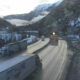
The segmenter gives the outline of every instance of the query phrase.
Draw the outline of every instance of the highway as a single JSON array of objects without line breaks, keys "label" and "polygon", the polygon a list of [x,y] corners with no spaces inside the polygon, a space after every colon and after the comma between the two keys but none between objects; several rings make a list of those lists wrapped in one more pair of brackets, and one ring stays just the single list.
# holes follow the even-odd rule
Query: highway
[{"label": "highway", "polygon": [[27,50],[23,52],[19,53],[16,53],[11,56],[1,57],[0,58],[0,65],[4,62],[8,60],[12,60],[10,59],[23,55],[21,56],[25,55],[26,57],[27,54],[31,54],[37,50],[45,46],[49,41],[48,37],[47,39],[46,37],[45,41],[40,40],[35,43],[34,43],[30,45],[28,45]]},{"label": "highway", "polygon": [[[34,76],[30,76],[30,78],[28,79],[24,79],[27,80],[59,80],[61,74],[63,70],[66,63],[67,57],[67,45],[66,41],[62,40],[59,40],[58,43],[58,45],[49,44],[48,46],[41,51],[37,53],[42,61],[42,70],[38,71],[39,72],[34,73]],[[47,42],[48,44],[49,39],[44,40],[46,41],[41,41],[40,39],[40,41],[29,46],[28,47],[28,51],[23,52],[22,54],[17,54],[19,55],[12,56],[12,58],[23,55],[27,55],[28,52],[31,53],[35,51],[35,50],[40,48],[43,47]],[[8,57],[4,58],[1,58],[0,60],[0,64],[3,63],[3,62],[11,59],[11,56],[10,58]]]},{"label": "highway", "polygon": [[63,40],[59,40],[58,43],[58,45],[51,45],[53,44],[48,45],[45,49],[38,53],[37,53],[42,61],[42,66],[43,64],[42,69],[41,71],[40,71],[31,78],[32,77],[28,77],[30,78],[25,80],[59,80],[59,79],[61,75],[63,70],[66,63],[67,57],[67,43]]},{"label": "highway", "polygon": [[37,42],[28,46],[27,51],[27,53],[33,53],[38,50],[42,48],[47,44],[49,43],[49,39],[47,38],[46,37],[45,41],[40,40]]}]

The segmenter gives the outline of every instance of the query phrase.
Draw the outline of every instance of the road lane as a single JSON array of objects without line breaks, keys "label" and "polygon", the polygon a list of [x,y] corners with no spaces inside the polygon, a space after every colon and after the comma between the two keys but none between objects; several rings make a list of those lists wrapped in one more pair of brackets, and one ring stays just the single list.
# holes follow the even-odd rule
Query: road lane
[{"label": "road lane", "polygon": [[35,43],[28,45],[28,48],[31,48],[35,46],[40,44],[41,43],[41,39]]},{"label": "road lane", "polygon": [[0,58],[0,65],[7,60],[9,60],[18,56],[25,55],[29,54],[27,53],[32,53],[37,50],[44,46],[45,45],[49,42],[49,39],[47,38],[46,37],[45,41],[39,40],[39,41],[28,46],[28,47],[27,51],[26,51],[19,53],[16,54],[16,53],[11,56],[1,57]]},{"label": "road lane", "polygon": [[61,50],[60,50],[56,53],[56,57],[52,57],[55,58],[50,61],[51,64],[47,64],[50,65],[50,66],[46,68],[47,70],[47,72],[46,71],[45,69],[45,74],[46,72],[47,74],[46,75],[44,78],[44,80],[56,80],[61,70],[62,65],[63,61],[63,57],[65,56],[62,56],[64,47],[64,45],[62,45]]},{"label": "road lane", "polygon": [[37,50],[38,50],[43,47],[47,44],[49,43],[49,39],[47,38],[43,41],[40,40],[38,43],[36,43],[30,46],[28,46],[27,51],[27,53],[33,53]]},{"label": "road lane", "polygon": [[49,46],[39,53],[38,54],[41,59],[42,59],[42,63],[43,65],[41,74],[35,74],[37,75],[33,78],[29,80],[57,80],[57,78],[58,78],[60,73],[62,72],[64,65],[62,65],[66,62],[67,54],[67,45],[65,41],[63,40],[59,40],[59,42],[57,46],[49,45]]},{"label": "road lane", "polygon": [[[59,40],[59,42],[57,46],[51,45],[51,44],[44,49],[45,50],[40,51],[40,53],[38,53],[39,56],[42,60],[43,68],[42,66],[42,71],[40,71],[37,75],[36,73],[36,77],[35,75],[32,79],[25,79],[28,80],[58,80],[56,79],[60,76],[58,76],[62,71],[64,66],[62,65],[66,62],[67,54],[67,45],[65,41],[63,40]],[[42,46],[40,47],[44,46],[41,44],[46,44],[43,42],[47,41],[45,40],[46,41],[41,41],[35,44],[33,44],[31,48],[31,45],[29,48],[33,50],[33,51],[37,48],[38,50],[38,46]],[[6,58],[0,59],[0,64],[6,60],[12,59],[8,57],[9,58]],[[22,53],[24,54],[19,54],[22,55],[26,55],[26,52]],[[18,54],[17,56],[19,56]],[[34,47],[36,48],[33,48]]]}]

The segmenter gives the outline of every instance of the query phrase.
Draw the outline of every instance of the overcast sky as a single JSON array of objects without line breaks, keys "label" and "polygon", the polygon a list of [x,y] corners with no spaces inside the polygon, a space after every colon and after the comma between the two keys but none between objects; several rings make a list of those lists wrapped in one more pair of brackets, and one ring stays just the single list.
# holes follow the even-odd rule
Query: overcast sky
[{"label": "overcast sky", "polygon": [[40,4],[47,3],[54,3],[60,0],[0,0],[0,16],[3,16],[12,14],[16,14],[27,13],[34,9],[36,9],[34,8]]}]

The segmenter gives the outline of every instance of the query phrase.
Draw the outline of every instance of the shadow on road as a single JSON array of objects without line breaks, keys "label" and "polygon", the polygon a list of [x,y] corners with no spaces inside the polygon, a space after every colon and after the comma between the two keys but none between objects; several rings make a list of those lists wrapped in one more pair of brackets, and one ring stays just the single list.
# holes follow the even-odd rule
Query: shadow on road
[{"label": "shadow on road", "polygon": [[43,80],[43,70],[41,69],[38,70],[33,72],[31,75],[24,79],[25,80]]},{"label": "shadow on road", "polygon": [[56,43],[50,42],[50,45],[54,46],[58,46],[58,43]]}]

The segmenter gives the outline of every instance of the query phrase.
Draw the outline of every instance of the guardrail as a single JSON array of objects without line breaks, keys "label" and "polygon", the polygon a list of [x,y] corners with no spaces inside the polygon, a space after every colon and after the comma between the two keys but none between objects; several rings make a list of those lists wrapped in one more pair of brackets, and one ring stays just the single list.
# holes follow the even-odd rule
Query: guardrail
[{"label": "guardrail", "polygon": [[11,55],[15,53],[16,51],[17,53],[23,50],[26,50],[27,48],[27,39],[23,39],[23,40],[12,43],[10,43],[6,45],[0,49],[0,55],[2,56],[7,55]]}]

